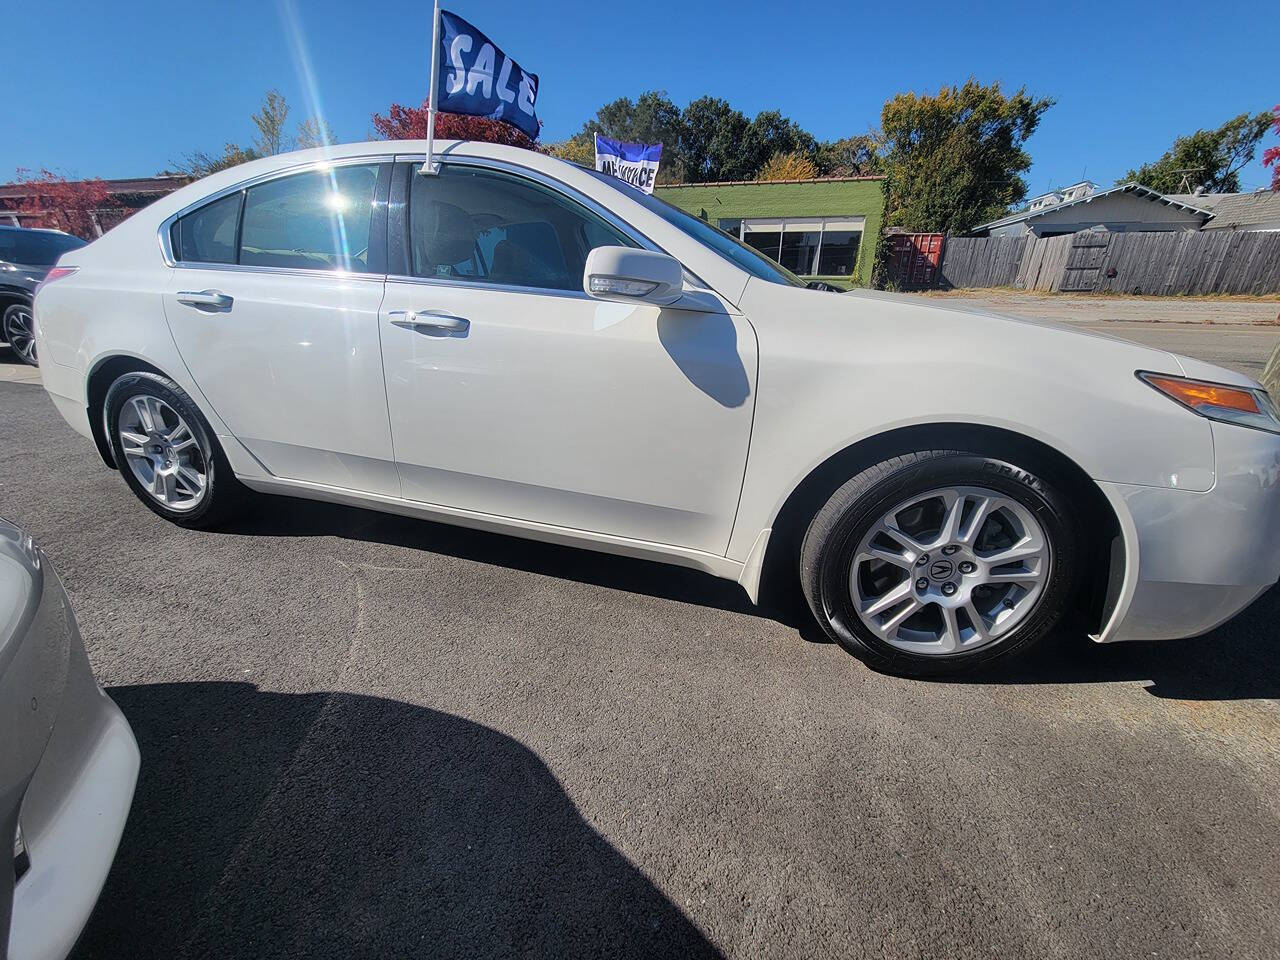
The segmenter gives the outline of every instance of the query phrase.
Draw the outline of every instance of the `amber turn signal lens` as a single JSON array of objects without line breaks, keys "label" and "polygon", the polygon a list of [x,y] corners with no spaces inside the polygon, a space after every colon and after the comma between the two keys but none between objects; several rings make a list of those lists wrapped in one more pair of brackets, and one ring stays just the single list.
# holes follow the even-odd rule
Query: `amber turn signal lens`
[{"label": "amber turn signal lens", "polygon": [[1204,407],[1238,411],[1242,413],[1261,414],[1254,391],[1217,384],[1148,374],[1142,378],[1149,384],[1172,398],[1200,412]]}]

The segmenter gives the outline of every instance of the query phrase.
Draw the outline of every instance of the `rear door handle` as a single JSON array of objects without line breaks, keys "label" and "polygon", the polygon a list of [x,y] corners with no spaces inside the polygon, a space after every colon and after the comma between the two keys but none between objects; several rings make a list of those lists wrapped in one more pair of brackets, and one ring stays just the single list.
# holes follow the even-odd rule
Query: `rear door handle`
[{"label": "rear door handle", "polygon": [[422,311],[396,310],[389,312],[390,323],[399,327],[417,330],[441,330],[449,332],[466,332],[469,328],[469,319],[434,310]]},{"label": "rear door handle", "polygon": [[178,302],[189,306],[228,309],[233,305],[233,297],[214,290],[205,290],[203,291],[180,291],[175,295]]}]

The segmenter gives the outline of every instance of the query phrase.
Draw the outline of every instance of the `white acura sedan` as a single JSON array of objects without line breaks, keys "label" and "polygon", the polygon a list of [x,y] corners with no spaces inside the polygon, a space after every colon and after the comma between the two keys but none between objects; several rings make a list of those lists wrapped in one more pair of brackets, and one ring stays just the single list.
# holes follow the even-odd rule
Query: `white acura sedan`
[{"label": "white acura sedan", "polygon": [[767,576],[797,578],[816,619],[834,639],[876,666],[914,675],[948,672],[1028,647],[1072,611],[1099,642],[1183,637],[1207,631],[1245,607],[1280,576],[1280,422],[1273,402],[1254,380],[1212,365],[1112,339],[871,293],[843,295],[811,289],[778,265],[698,219],[614,180],[534,152],[486,144],[446,143],[438,172],[421,173],[423,144],[401,140],[279,155],[218,173],[158,201],[88,246],[63,257],[34,301],[44,384],[57,407],[153,512],[187,527],[223,521],[245,490],[334,501],[699,568],[739,582],[754,600]]}]

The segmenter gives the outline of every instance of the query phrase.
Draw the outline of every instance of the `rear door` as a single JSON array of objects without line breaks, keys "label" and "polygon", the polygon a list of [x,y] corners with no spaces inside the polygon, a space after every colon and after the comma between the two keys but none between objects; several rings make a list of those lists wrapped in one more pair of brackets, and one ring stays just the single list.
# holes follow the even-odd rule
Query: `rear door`
[{"label": "rear door", "polygon": [[228,194],[178,218],[169,233],[176,266],[163,301],[174,339],[196,383],[231,431],[275,476],[390,496],[399,495],[383,381],[377,317],[385,286],[385,227],[391,163],[363,160],[276,177]]}]

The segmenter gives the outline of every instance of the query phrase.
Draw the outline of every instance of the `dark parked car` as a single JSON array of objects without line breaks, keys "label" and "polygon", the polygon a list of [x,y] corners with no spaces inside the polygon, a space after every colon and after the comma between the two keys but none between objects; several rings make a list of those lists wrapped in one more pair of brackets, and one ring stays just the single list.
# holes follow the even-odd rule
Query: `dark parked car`
[{"label": "dark parked car", "polygon": [[14,227],[0,227],[0,337],[21,360],[33,365],[37,364],[32,307],[34,290],[63,253],[85,246],[86,241],[60,231]]}]

